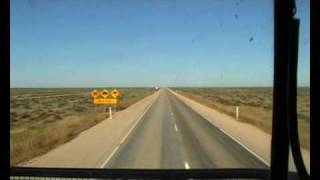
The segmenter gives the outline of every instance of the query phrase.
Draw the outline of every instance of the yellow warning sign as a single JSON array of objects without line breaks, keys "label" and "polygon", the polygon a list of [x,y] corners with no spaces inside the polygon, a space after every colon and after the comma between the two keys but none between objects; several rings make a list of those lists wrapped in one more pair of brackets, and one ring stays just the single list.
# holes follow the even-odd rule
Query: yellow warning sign
[{"label": "yellow warning sign", "polygon": [[97,98],[99,95],[99,91],[97,91],[96,89],[91,92],[91,96],[94,98]]},{"label": "yellow warning sign", "polygon": [[96,105],[103,104],[117,104],[118,103],[118,99],[110,98],[98,98],[94,99],[94,104],[98,104]]},{"label": "yellow warning sign", "polygon": [[108,90],[104,89],[101,94],[101,95],[103,98],[107,98],[109,95],[109,94]]},{"label": "yellow warning sign", "polygon": [[111,95],[113,98],[117,98],[120,94],[118,90],[114,89],[111,91]]},{"label": "yellow warning sign", "polygon": [[93,103],[97,105],[102,105],[100,104],[109,105],[114,105],[120,102],[119,101],[117,98],[120,94],[118,90],[117,89],[113,89],[110,94],[109,91],[105,89],[104,88],[101,92],[95,89],[91,92],[91,96],[93,97]]}]

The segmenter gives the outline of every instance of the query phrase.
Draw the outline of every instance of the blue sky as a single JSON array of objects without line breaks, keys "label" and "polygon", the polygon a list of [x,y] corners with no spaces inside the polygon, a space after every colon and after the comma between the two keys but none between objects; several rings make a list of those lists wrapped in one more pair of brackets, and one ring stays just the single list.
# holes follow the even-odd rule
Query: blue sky
[{"label": "blue sky", "polygon": [[[95,0],[91,1],[83,0],[11,0],[11,51],[11,87],[83,87],[136,86],[272,86],[273,76],[273,5],[271,0],[192,0]],[[309,1],[299,0],[297,4],[298,11],[297,15],[301,20],[299,52],[299,86],[309,86],[309,53]]]}]

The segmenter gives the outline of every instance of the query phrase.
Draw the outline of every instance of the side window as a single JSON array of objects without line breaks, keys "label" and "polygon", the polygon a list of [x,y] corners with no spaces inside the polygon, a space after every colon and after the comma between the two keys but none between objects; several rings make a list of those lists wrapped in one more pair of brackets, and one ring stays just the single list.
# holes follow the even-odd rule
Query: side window
[{"label": "side window", "polygon": [[299,39],[298,54],[298,75],[297,108],[299,135],[302,152],[301,150],[304,160],[305,164],[308,170],[310,169],[310,1],[298,0],[296,2],[297,12],[296,17],[300,19]]}]

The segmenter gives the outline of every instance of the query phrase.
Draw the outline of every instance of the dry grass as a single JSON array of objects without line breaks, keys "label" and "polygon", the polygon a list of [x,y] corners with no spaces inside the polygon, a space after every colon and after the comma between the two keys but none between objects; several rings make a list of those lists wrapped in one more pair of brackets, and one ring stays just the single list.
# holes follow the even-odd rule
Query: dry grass
[{"label": "dry grass", "polygon": [[[47,152],[53,148],[58,146],[72,139],[85,130],[95,125],[108,117],[103,106],[94,108],[89,95],[91,89],[11,89],[10,114],[11,112],[10,121],[10,164],[13,165],[20,163]],[[116,108],[119,110],[124,109],[146,96],[152,94],[153,90],[145,88],[124,88],[119,90],[123,93],[119,106]],[[61,95],[71,95],[69,96],[59,96]],[[37,98],[41,96],[43,98]]]},{"label": "dry grass", "polygon": [[[239,121],[249,123],[256,126],[267,133],[271,133],[272,125],[272,88],[175,88],[178,92],[199,102],[229,115],[235,117],[235,107],[240,106]],[[298,102],[297,104],[298,108],[299,130],[299,134],[302,147],[309,150],[310,146],[310,99],[309,88],[299,88],[298,93]]]}]

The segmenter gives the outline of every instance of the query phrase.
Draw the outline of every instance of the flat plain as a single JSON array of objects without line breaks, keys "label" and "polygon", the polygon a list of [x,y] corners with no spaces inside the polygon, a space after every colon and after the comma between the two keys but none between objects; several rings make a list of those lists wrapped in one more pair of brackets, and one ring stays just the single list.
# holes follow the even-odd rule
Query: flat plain
[{"label": "flat plain", "polygon": [[[105,119],[109,117],[106,107],[102,105],[98,106],[94,106],[90,94],[91,88],[34,88],[12,88],[10,95],[10,164],[15,165],[26,161],[34,157],[41,155],[62,144],[69,141],[85,130],[95,125]],[[115,108],[116,111],[122,110],[154,92],[153,88],[119,88],[121,95],[119,104]]]},{"label": "flat plain", "polygon": [[[229,115],[235,117],[236,111],[236,106],[239,106],[239,116],[238,120],[242,122],[249,123],[255,126],[268,133],[271,133],[272,125],[272,88],[266,87],[261,87],[257,88],[172,88],[179,93],[190,98],[195,100],[207,106]],[[300,142],[302,147],[309,150],[310,146],[310,89],[306,87],[298,88],[297,106],[298,114],[298,122]]]}]

